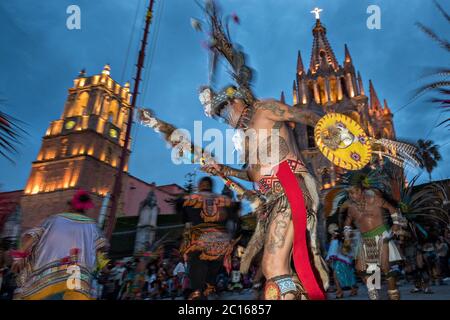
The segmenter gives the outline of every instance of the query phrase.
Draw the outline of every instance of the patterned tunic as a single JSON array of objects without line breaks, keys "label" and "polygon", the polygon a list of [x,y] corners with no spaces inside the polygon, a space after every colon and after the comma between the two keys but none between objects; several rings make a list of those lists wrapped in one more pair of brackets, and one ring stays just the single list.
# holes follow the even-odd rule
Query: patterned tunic
[{"label": "patterned tunic", "polygon": [[16,293],[15,299],[46,299],[58,297],[63,299],[65,294],[69,293],[73,296],[89,299],[93,297],[92,286],[93,274],[97,266],[97,252],[108,244],[96,225],[96,221],[84,215],[72,213],[63,213],[49,217],[41,226],[31,229],[24,234],[33,237],[33,243],[31,249],[31,254],[27,259],[26,267],[19,276],[19,287]]},{"label": "patterned tunic", "polygon": [[189,222],[193,225],[185,235],[181,250],[182,252],[187,254],[191,252],[197,251],[201,252],[200,259],[205,260],[217,260],[223,258],[230,252],[231,237],[226,228],[225,224],[231,214],[233,208],[233,204],[230,198],[208,192],[201,192],[196,194],[188,195],[183,199],[183,214],[185,222]]}]

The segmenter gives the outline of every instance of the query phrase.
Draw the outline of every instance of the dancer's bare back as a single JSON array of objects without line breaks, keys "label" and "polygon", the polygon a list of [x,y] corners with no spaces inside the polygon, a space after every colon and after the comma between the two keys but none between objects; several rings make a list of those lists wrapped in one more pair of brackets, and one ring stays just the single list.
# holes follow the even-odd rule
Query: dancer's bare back
[{"label": "dancer's bare back", "polygon": [[205,171],[214,174],[218,171],[223,173],[227,176],[233,176],[238,178],[255,182],[259,181],[263,176],[273,174],[272,169],[281,162],[288,159],[299,160],[294,151],[295,145],[289,133],[288,122],[300,122],[309,125],[314,126],[320,118],[318,115],[311,111],[290,107],[276,100],[263,100],[255,103],[254,108],[254,113],[246,131],[247,138],[244,143],[245,157],[246,163],[248,163],[247,170],[241,170],[222,165],[216,164],[204,167]]}]

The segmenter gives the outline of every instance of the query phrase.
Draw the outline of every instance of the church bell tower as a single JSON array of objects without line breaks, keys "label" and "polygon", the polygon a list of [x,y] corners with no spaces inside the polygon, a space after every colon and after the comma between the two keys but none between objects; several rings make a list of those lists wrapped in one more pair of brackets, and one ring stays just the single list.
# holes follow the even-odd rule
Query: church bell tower
[{"label": "church bell tower", "polygon": [[[66,211],[68,202],[77,189],[81,188],[91,193],[96,206],[88,214],[94,218],[98,215],[103,197],[111,192],[124,142],[131,96],[128,83],[122,86],[113,80],[110,75],[111,69],[109,65],[105,65],[100,75],[87,76],[83,69],[75,80],[73,87],[69,89],[67,98],[62,115],[59,119],[51,122],[43,138],[41,148],[36,159],[32,164],[31,172],[21,200],[21,207],[23,215],[22,228],[33,227],[49,215]],[[127,164],[124,171],[128,170]]]}]

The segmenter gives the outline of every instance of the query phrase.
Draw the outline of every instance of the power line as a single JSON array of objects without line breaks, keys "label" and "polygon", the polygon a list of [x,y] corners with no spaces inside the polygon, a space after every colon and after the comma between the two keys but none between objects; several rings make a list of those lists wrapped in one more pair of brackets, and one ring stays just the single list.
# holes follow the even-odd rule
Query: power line
[{"label": "power line", "polygon": [[437,116],[432,127],[430,129],[427,135],[426,134],[425,140],[428,139],[428,138],[433,130],[436,128],[437,123],[439,120],[443,112],[442,110]]},{"label": "power line", "polygon": [[[419,98],[423,96],[425,94],[429,92],[429,90],[424,90],[418,95],[417,95],[408,102],[393,112],[394,114],[399,112],[409,105],[414,102]],[[444,81],[449,79],[450,77],[448,76],[443,78]]]},{"label": "power line", "polygon": [[136,24],[138,20],[138,15],[140,11],[140,0],[138,0],[136,7],[135,14],[131,28],[131,30],[128,44],[124,62],[124,65],[123,65],[120,83],[124,83],[124,78],[130,59],[129,59],[131,47],[132,44],[134,39],[134,31],[136,27]]}]

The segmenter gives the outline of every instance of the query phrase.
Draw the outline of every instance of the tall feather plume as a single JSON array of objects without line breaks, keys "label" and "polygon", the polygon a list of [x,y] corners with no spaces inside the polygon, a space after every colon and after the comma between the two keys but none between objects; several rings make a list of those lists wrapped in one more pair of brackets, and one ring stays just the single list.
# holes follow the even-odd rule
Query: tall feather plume
[{"label": "tall feather plume", "polygon": [[373,153],[378,155],[382,157],[384,157],[388,159],[394,164],[400,167],[403,167],[405,164],[405,162],[397,157],[385,152],[381,151],[373,151]]},{"label": "tall feather plume", "polygon": [[379,144],[384,147],[382,154],[390,159],[397,159],[396,164],[400,161],[412,166],[415,167],[419,166],[420,163],[417,157],[417,153],[418,151],[417,147],[409,143],[405,142],[391,140],[383,138],[382,139],[378,139],[373,142]]},{"label": "tall feather plume", "polygon": [[408,220],[408,224],[413,234],[417,234],[416,229],[426,236],[427,234],[421,224],[438,222],[447,227],[450,223],[449,213],[445,209],[445,199],[447,199],[446,191],[442,184],[434,183],[420,188],[416,187],[416,182],[418,181],[419,175],[414,176],[406,185],[404,175],[400,175],[396,180],[398,184],[400,192],[400,196],[399,207],[404,217]]},{"label": "tall feather plume", "polygon": [[[211,51],[210,60],[211,67],[210,71],[214,73],[217,66],[219,56],[221,56],[230,64],[232,78],[235,80],[241,91],[245,93],[247,104],[252,105],[255,100],[254,94],[251,89],[251,83],[253,76],[253,70],[246,65],[244,52],[238,48],[231,40],[229,30],[229,22],[234,21],[237,25],[239,22],[239,18],[234,14],[223,19],[224,24],[220,15],[220,11],[215,1],[211,0],[206,0],[203,7],[197,0],[197,3],[206,15],[210,28],[208,35],[209,39],[209,48]],[[213,79],[214,75],[211,76]]]}]

